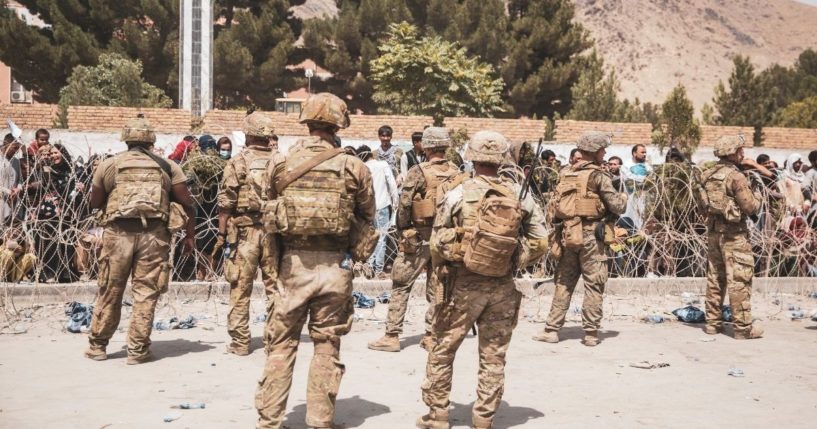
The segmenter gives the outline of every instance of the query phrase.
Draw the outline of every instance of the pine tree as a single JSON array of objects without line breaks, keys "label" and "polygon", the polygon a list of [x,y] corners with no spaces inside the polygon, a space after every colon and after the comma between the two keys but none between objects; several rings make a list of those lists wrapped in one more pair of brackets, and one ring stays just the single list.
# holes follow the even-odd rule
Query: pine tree
[{"label": "pine tree", "polygon": [[605,75],[603,60],[594,49],[591,54],[587,57],[582,71],[577,82],[571,89],[573,104],[568,115],[569,119],[592,121],[611,121],[616,114],[620,103],[617,96],[619,85],[613,71]]},{"label": "pine tree", "polygon": [[662,105],[660,119],[660,127],[653,133],[652,142],[662,149],[668,146],[677,148],[688,157],[697,150],[701,137],[701,131],[699,123],[694,117],[694,108],[686,93],[685,87],[679,84],[673,90]]}]

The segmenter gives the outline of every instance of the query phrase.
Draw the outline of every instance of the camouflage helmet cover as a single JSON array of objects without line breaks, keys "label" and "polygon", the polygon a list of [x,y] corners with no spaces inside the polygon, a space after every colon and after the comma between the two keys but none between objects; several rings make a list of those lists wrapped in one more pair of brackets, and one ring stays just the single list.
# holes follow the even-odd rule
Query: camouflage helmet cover
[{"label": "camouflage helmet cover", "polygon": [[471,139],[469,143],[465,154],[465,158],[472,162],[500,165],[504,163],[510,147],[508,140],[500,133],[493,131],[478,131]]},{"label": "camouflage helmet cover", "polygon": [[423,131],[422,142],[422,149],[429,149],[447,147],[451,145],[451,139],[449,131],[445,128],[441,127],[428,127]]},{"label": "camouflage helmet cover", "polygon": [[577,141],[577,148],[582,151],[589,152],[595,152],[601,149],[609,147],[612,142],[612,138],[610,134],[597,131],[587,131],[582,134]]},{"label": "camouflage helmet cover", "polygon": [[156,137],[154,129],[144,117],[138,117],[128,121],[123,128],[121,135],[121,140],[125,142],[132,142],[155,143]]},{"label": "camouflage helmet cover", "polygon": [[251,136],[270,138],[274,135],[275,129],[272,119],[260,112],[256,111],[245,117],[242,126],[242,130],[246,136]]},{"label": "camouflage helmet cover", "polygon": [[350,121],[346,103],[338,97],[329,93],[319,93],[310,96],[303,104],[299,119],[299,123],[304,124],[312,122],[322,123],[334,125],[342,129],[346,128],[350,125]]},{"label": "camouflage helmet cover", "polygon": [[745,145],[745,140],[743,135],[731,135],[727,136],[723,136],[719,137],[714,146],[714,156],[727,156],[737,153],[738,149]]}]

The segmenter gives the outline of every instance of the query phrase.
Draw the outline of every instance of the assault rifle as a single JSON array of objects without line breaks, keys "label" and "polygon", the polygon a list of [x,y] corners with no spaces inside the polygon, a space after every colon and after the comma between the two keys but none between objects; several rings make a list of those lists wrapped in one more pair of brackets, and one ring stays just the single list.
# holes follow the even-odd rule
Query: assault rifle
[{"label": "assault rifle", "polygon": [[540,152],[544,138],[540,138],[538,143],[530,169],[523,182],[520,190],[519,199],[521,201],[527,196],[529,187],[530,187],[532,178],[540,161]]}]

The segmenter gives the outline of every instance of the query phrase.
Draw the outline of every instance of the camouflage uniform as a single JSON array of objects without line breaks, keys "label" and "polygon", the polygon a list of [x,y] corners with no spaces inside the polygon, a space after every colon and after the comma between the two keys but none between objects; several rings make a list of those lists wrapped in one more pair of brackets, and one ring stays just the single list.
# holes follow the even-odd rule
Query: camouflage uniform
[{"label": "camouflage uniform", "polygon": [[743,136],[725,136],[717,140],[714,153],[721,158],[720,162],[710,169],[704,172],[702,179],[706,195],[705,199],[709,213],[707,245],[708,256],[706,306],[706,334],[716,334],[723,331],[722,307],[726,293],[732,306],[735,339],[748,339],[762,337],[763,330],[752,323],[751,306],[751,291],[754,263],[747,224],[747,217],[756,214],[760,207],[761,197],[751,191],[747,178],[738,170],[737,165],[725,158],[738,152],[743,145]]},{"label": "camouflage uniform", "polygon": [[[224,170],[223,183],[218,196],[218,205],[221,213],[230,214],[226,243],[230,246],[231,252],[224,266],[225,277],[230,285],[230,310],[228,316],[228,332],[232,340],[227,347],[228,352],[240,355],[248,355],[250,346],[249,309],[254,280],[260,266],[268,303],[272,303],[277,279],[278,257],[278,243],[275,235],[264,231],[261,221],[263,204],[268,199],[267,169],[269,164],[277,165],[284,163],[284,157],[275,150],[266,146],[248,145],[242,152],[229,160]],[[244,134],[268,139],[275,133],[271,119],[255,111],[244,120]]]},{"label": "camouflage uniform", "polygon": [[[426,345],[425,338],[429,338],[431,322],[436,301],[432,298],[434,277],[431,262],[431,256],[428,245],[433,223],[437,185],[459,173],[458,167],[444,158],[424,162],[412,167],[406,176],[401,193],[396,222],[401,238],[398,254],[394,262],[392,272],[392,292],[390,298],[385,337],[369,344],[369,349],[395,352],[400,350],[399,337],[402,331],[410,293],[417,277],[425,270],[427,274],[426,285],[426,298],[430,305],[425,315],[426,335],[422,344]],[[446,128],[430,127],[423,132],[423,149],[446,148],[450,145],[450,137]],[[429,213],[419,213],[425,209]]]},{"label": "camouflage uniform", "polygon": [[[417,426],[423,428],[449,428],[448,412],[455,354],[470,328],[476,324],[479,340],[479,366],[477,396],[472,413],[472,423],[474,428],[490,428],[504,392],[504,376],[505,358],[513,330],[517,323],[522,294],[515,289],[512,266],[504,264],[504,274],[498,277],[479,274],[466,268],[466,262],[455,255],[463,248],[467,248],[468,237],[473,237],[477,228],[474,218],[482,198],[491,190],[501,187],[511,191],[515,202],[519,193],[519,186],[501,177],[475,176],[454,187],[438,205],[430,246],[432,254],[447,261],[446,298],[433,323],[435,342],[428,355],[426,377],[421,386],[423,400],[431,412],[417,420]],[[542,256],[547,248],[543,213],[528,195],[521,203],[520,212],[523,238],[513,237],[513,244],[522,243],[519,259],[515,265],[522,267]],[[475,162],[499,166],[509,145],[503,136],[495,132],[484,131],[474,134],[465,157]]]},{"label": "camouflage uniform", "polygon": [[16,283],[22,281],[25,277],[33,272],[37,262],[37,257],[32,253],[26,253],[24,248],[14,241],[7,241],[4,246],[0,247],[0,282],[9,282]]},{"label": "camouflage uniform", "polygon": [[[567,166],[560,171],[560,181],[550,207],[559,204],[560,192],[564,192],[561,184],[565,184],[564,190],[570,188],[565,178],[571,174],[586,182],[586,194],[579,196],[584,201],[596,201],[592,210],[569,219],[563,219],[562,225],[571,220],[581,223],[581,244],[571,248],[562,245],[562,254],[556,266],[554,296],[544,332],[533,339],[548,342],[558,342],[558,332],[563,326],[573,292],[581,275],[584,281],[584,298],[582,308],[582,327],[585,332],[584,345],[595,346],[598,341],[597,334],[602,318],[603,295],[608,275],[608,269],[604,243],[596,238],[595,231],[600,222],[609,214],[620,215],[625,211],[627,198],[626,194],[617,192],[613,187],[611,177],[597,165],[583,159],[572,166]],[[608,135],[596,132],[589,132],[582,135],[577,144],[578,148],[584,152],[594,153],[609,146],[611,141]],[[562,230],[564,236],[564,226],[559,226]]]},{"label": "camouflage uniform", "polygon": [[[150,357],[149,347],[155,309],[159,296],[167,290],[171,265],[169,259],[171,235],[168,227],[171,185],[186,183],[186,178],[180,167],[171,161],[167,163],[171,172],[169,177],[157,161],[141,151],[132,149],[101,162],[94,173],[93,186],[104,191],[107,197],[104,213],[104,229],[99,260],[98,293],[89,335],[90,348],[86,353],[87,357],[97,360],[106,359],[105,349],[120,322],[122,301],[128,279],[132,277],[133,306],[127,341],[128,363],[140,363]],[[123,129],[123,141],[154,143],[155,135],[144,119],[136,119]]]},{"label": "camouflage uniform", "polygon": [[[263,375],[257,387],[256,406],[259,413],[258,428],[281,428],[284,417],[302,328],[309,319],[308,329],[314,348],[308,380],[306,424],[316,428],[332,427],[335,401],[345,368],[339,358],[340,340],[351,328],[354,313],[351,295],[353,274],[349,266],[341,265],[355,238],[350,230],[343,234],[311,234],[334,227],[343,232],[343,220],[371,226],[374,217],[375,205],[371,176],[365,164],[354,156],[339,154],[317,165],[279,191],[281,184],[295,168],[335,148],[331,143],[314,136],[301,139],[289,151],[286,163],[275,167],[270,176],[276,187],[277,223],[288,222],[282,229],[283,256],[279,272],[279,290],[269,320],[267,332],[267,357]],[[317,124],[334,129],[349,126],[345,103],[337,97],[325,93],[311,96],[305,103],[301,116],[301,123]],[[330,211],[323,204],[338,197],[329,191],[343,190],[341,213]],[[316,193],[326,191],[322,197],[317,198]]]}]

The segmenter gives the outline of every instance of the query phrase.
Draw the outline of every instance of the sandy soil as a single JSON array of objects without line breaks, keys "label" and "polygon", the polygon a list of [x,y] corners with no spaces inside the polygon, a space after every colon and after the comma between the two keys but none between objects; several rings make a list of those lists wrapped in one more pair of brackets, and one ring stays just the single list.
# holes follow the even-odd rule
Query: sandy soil
[{"label": "sandy soil", "polygon": [[[535,342],[529,338],[541,328],[550,303],[549,296],[527,300],[508,355],[506,390],[495,428],[659,427],[664,428],[765,427],[814,428],[817,414],[817,322],[788,320],[786,308],[791,303],[808,312],[817,306],[817,300],[796,296],[755,297],[756,312],[767,331],[767,338],[754,341],[736,341],[725,335],[706,337],[698,326],[672,322],[653,325],[637,321],[640,315],[679,308],[680,297],[608,296],[602,345],[593,349],[582,346],[578,314],[571,312],[561,343],[554,345]],[[28,332],[0,335],[0,428],[246,428],[254,426],[253,396],[264,358],[260,337],[262,323],[252,323],[255,351],[243,359],[223,352],[227,337],[224,320],[228,306],[216,299],[205,302],[168,303],[160,310],[159,319],[175,314],[207,317],[191,330],[154,331],[152,349],[158,360],[138,366],[125,366],[125,319],[109,347],[110,360],[98,363],[81,357],[86,344],[85,335],[62,332],[63,317],[60,304],[22,311],[27,316],[15,325],[0,324],[6,333],[17,327]],[[358,312],[360,319],[343,342],[342,357],[347,366],[337,405],[336,421],[347,427],[374,428],[406,428],[425,410],[418,390],[423,377],[426,353],[417,345],[421,336],[424,302],[413,300],[402,353],[372,352],[365,345],[382,333],[386,305]],[[475,337],[465,340],[455,364],[452,418],[453,427],[468,427],[471,406],[475,397],[477,362]],[[304,429],[306,375],[312,350],[307,335],[303,336],[285,426]],[[632,368],[629,364],[645,360],[671,366],[652,370]],[[170,406],[186,402],[206,402],[206,409],[174,410]],[[183,416],[172,423],[163,423],[163,417],[177,411]],[[726,374],[734,366],[745,371],[741,379]],[[255,301],[252,312],[261,313],[264,303]]]}]

